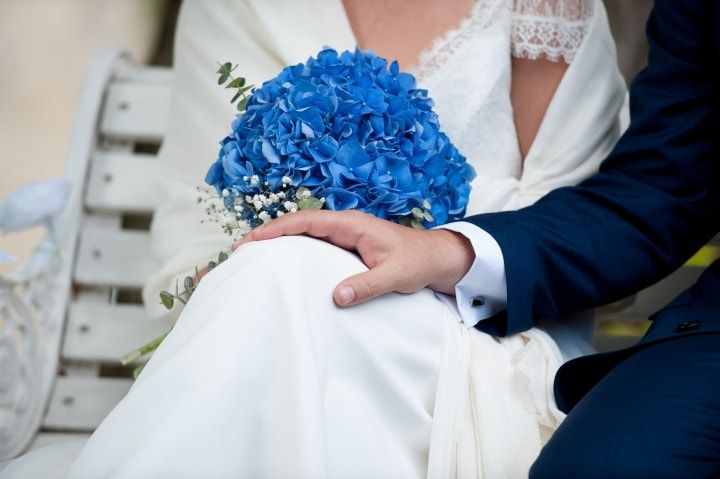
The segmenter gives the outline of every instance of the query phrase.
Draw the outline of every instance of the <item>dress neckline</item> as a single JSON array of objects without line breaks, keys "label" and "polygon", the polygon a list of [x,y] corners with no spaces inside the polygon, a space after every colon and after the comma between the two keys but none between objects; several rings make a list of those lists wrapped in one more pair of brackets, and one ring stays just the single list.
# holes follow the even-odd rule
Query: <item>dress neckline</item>
[{"label": "dress neckline", "polygon": [[[413,65],[403,70],[416,76],[416,80],[427,79],[440,69],[457,52],[461,50],[463,45],[473,36],[470,32],[476,33],[477,29],[473,27],[478,26],[483,29],[490,25],[495,16],[496,6],[506,0],[475,0],[468,12],[460,19],[456,26],[446,31],[432,40],[429,45],[420,51]],[[344,20],[345,26],[350,37],[356,46],[359,46],[346,9],[343,0],[336,0],[340,15]]]}]

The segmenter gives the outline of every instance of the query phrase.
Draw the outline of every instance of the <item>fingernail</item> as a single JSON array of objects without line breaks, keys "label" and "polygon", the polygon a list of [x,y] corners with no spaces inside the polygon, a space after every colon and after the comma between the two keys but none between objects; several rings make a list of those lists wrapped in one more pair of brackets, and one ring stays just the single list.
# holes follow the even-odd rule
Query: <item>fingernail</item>
[{"label": "fingernail", "polygon": [[353,288],[348,286],[340,288],[339,294],[340,300],[342,305],[346,305],[352,302],[355,298],[355,294]]}]

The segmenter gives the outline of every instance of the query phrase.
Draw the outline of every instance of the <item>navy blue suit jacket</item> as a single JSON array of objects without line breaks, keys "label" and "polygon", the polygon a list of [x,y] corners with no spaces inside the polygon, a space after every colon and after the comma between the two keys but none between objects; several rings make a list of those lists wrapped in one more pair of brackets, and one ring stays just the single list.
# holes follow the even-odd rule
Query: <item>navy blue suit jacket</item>
[{"label": "navy blue suit jacket", "polygon": [[[677,268],[720,230],[720,130],[718,126],[720,82],[716,72],[720,69],[720,2],[713,0],[657,0],[648,23],[649,59],[647,68],[635,79],[630,90],[631,124],[597,174],[575,187],[556,189],[532,206],[518,211],[480,215],[465,219],[492,233],[503,251],[507,276],[508,310],[478,325],[480,330],[496,335],[512,334],[532,327],[535,319],[542,317],[554,318],[621,299],[653,283]],[[643,344],[678,335],[676,323],[700,318],[703,327],[687,328],[689,333],[720,333],[720,262],[709,267],[696,286],[658,314]]]}]

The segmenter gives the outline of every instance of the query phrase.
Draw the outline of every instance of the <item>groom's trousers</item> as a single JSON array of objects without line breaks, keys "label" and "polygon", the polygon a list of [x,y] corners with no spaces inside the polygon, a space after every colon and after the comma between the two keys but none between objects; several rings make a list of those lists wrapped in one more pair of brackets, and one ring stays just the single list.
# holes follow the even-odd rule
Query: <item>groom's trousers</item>
[{"label": "groom's trousers", "polygon": [[720,334],[699,334],[685,336],[653,344],[635,351],[618,364],[577,403],[545,448],[531,470],[530,478],[703,478],[720,477]]}]

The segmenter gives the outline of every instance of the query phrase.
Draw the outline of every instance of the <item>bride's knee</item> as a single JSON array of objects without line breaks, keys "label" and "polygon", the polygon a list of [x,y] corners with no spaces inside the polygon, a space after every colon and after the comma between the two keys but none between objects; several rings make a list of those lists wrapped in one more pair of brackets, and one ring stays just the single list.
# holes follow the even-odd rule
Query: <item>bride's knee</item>
[{"label": "bride's knee", "polygon": [[252,263],[254,267],[260,269],[262,275],[289,275],[299,282],[310,275],[319,272],[332,276],[333,272],[352,274],[359,272],[365,267],[356,255],[327,242],[305,236],[286,236],[269,240],[246,243],[236,250],[233,256],[242,262]]}]

